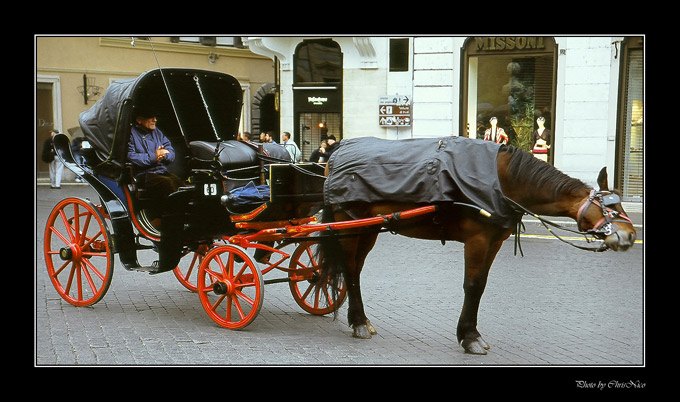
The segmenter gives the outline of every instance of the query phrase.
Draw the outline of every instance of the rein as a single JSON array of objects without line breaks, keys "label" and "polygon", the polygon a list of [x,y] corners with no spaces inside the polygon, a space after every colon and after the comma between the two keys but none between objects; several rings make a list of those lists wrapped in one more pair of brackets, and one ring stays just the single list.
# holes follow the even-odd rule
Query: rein
[{"label": "rein", "polygon": [[[531,216],[539,220],[544,227],[555,237],[561,241],[574,247],[582,250],[598,252],[602,252],[608,250],[608,246],[603,243],[598,247],[588,247],[580,246],[562,238],[553,231],[548,225],[552,226],[558,229],[570,232],[584,236],[585,240],[589,243],[594,241],[587,236],[597,237],[601,239],[616,232],[619,228],[613,222],[627,222],[632,224],[632,221],[625,215],[607,207],[621,202],[618,195],[612,193],[605,195],[600,191],[591,190],[588,200],[580,207],[577,216],[577,231],[550,221],[534,213],[508,197],[504,196],[505,199],[516,207],[520,212]],[[603,217],[593,228],[585,231],[581,229],[581,223],[583,219],[583,214],[591,204],[596,205],[602,209]],[[520,237],[520,226],[523,222],[519,221],[515,233],[516,244],[515,255],[518,245],[523,257],[519,239]],[[615,219],[618,217],[622,219]]]}]

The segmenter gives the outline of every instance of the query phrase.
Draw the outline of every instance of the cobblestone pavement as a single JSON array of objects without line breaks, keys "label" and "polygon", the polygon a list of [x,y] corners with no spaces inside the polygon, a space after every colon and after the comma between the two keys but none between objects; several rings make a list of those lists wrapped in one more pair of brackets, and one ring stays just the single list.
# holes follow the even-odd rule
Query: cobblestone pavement
[{"label": "cobblestone pavement", "polygon": [[[522,240],[525,257],[513,256],[512,236],[504,245],[495,261],[482,302],[479,317],[479,330],[492,347],[487,356],[468,356],[456,342],[455,327],[462,304],[463,252],[462,244],[415,240],[383,233],[368,260],[361,278],[366,312],[379,333],[370,340],[353,339],[345,318],[346,304],[337,318],[312,316],[298,308],[286,284],[266,285],[263,307],[254,322],[240,332],[218,327],[205,313],[196,294],[185,289],[171,273],[153,276],[125,270],[116,258],[113,282],[105,297],[92,307],[77,308],[60,299],[47,277],[42,249],[45,220],[55,203],[68,196],[94,196],[89,186],[65,186],[59,191],[36,186],[35,366],[69,365],[117,366],[122,365],[331,365],[556,366],[639,366],[645,364],[644,325],[645,275],[642,243],[625,253],[581,251],[554,240],[528,237]],[[139,251],[140,262],[151,261],[157,256],[150,251]]]}]

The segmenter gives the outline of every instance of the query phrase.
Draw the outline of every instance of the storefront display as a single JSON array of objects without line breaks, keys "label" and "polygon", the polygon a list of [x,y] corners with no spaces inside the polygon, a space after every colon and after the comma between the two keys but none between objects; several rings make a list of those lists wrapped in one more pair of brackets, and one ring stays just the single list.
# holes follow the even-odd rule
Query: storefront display
[{"label": "storefront display", "polygon": [[[490,117],[496,117],[498,126],[502,128],[508,137],[508,143],[531,152],[535,143],[534,134],[538,128],[537,118],[542,117],[547,132],[552,136],[552,118],[554,114],[555,72],[555,44],[553,38],[541,37],[474,37],[468,39],[464,47],[463,110],[465,125],[464,131],[470,138],[484,138],[485,134],[490,128]],[[551,161],[551,148],[545,147],[540,154],[547,161]],[[552,138],[547,138],[546,143],[552,143]]]}]

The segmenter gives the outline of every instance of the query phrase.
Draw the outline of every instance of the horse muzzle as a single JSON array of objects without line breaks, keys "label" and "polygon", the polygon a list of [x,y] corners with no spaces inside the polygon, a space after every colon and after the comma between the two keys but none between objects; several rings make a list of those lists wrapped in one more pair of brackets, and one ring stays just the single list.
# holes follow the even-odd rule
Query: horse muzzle
[{"label": "horse muzzle", "polygon": [[618,230],[610,234],[605,237],[604,241],[607,247],[615,251],[625,251],[634,245],[636,238],[636,231]]}]

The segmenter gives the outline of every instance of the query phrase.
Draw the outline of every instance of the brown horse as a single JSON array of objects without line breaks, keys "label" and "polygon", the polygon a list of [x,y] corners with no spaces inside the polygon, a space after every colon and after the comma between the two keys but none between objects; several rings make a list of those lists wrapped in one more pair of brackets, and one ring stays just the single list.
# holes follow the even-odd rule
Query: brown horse
[{"label": "brown horse", "polygon": [[[605,247],[621,252],[629,248],[635,243],[636,231],[621,206],[619,197],[608,190],[606,170],[602,170],[597,180],[601,190],[595,191],[579,180],[569,177],[550,165],[517,148],[508,146],[499,148],[496,159],[496,169],[503,193],[513,205],[525,207],[518,211],[517,221],[502,225],[485,220],[474,210],[466,206],[438,203],[438,212],[433,215],[401,222],[388,228],[389,230],[408,237],[445,241],[450,240],[464,243],[465,271],[463,287],[464,301],[457,327],[457,340],[467,353],[486,354],[489,346],[482,338],[477,329],[478,310],[491,265],[502,244],[510,235],[524,212],[531,211],[537,215],[570,217],[576,220],[580,231],[604,240]],[[320,249],[324,252],[323,273],[330,281],[337,280],[337,275],[344,275],[349,303],[348,308],[348,322],[354,328],[354,337],[369,338],[376,332],[365,315],[360,288],[360,274],[366,258],[376,241],[379,231],[374,228],[362,228],[321,242]],[[325,205],[323,221],[328,222],[356,219],[401,211],[423,205],[401,202],[354,202],[341,205]]]}]

